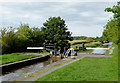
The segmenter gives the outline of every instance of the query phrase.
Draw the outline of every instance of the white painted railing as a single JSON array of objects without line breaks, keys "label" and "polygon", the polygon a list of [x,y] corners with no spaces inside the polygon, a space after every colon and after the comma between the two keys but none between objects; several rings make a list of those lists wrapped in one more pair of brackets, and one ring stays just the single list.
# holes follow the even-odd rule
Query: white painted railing
[{"label": "white painted railing", "polygon": [[68,57],[68,55],[70,51],[70,49],[68,49],[65,54],[64,57]]},{"label": "white painted railing", "polygon": [[107,49],[108,50],[110,48],[85,48],[88,49]]},{"label": "white painted railing", "polygon": [[27,49],[44,49],[44,47],[27,47]]},{"label": "white painted railing", "polygon": [[64,57],[68,57],[68,55],[70,52],[71,50],[71,58],[75,57],[74,56],[74,50],[75,49],[71,48],[67,50],[64,56]]}]

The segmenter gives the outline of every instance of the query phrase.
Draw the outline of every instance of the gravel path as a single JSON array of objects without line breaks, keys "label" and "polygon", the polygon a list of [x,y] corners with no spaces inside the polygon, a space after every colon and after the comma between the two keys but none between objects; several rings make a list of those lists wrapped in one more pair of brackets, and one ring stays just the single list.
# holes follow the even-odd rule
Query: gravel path
[{"label": "gravel path", "polygon": [[[75,59],[70,62],[64,64],[57,67],[53,67],[53,68],[48,67],[47,70],[48,68],[50,69],[44,72],[44,73],[30,79],[24,81],[34,81],[41,77],[46,75],[62,67],[74,62],[79,60],[85,57],[112,57],[112,55],[107,56],[109,55],[99,55],[85,54],[79,54],[77,55],[82,57]],[[69,58],[62,59],[65,60],[71,60],[70,56]],[[38,73],[38,72],[37,71],[37,73]]]},{"label": "gravel path", "polygon": [[47,64],[50,62],[47,61],[46,61],[36,64],[25,67],[21,69],[19,69],[14,72],[12,72],[8,74],[6,74],[2,76],[0,76],[1,79],[2,77],[2,81],[26,81],[24,80],[29,81],[33,81],[37,79],[37,77],[40,77],[45,75],[53,71],[54,69],[55,71],[54,67],[55,65],[55,68],[59,66],[60,63],[61,65],[65,63],[67,63],[67,61],[71,61],[71,59],[69,56],[68,58],[62,59],[56,62],[51,62],[49,63],[51,64]]},{"label": "gravel path", "polygon": [[[49,71],[47,67],[47,69],[44,69],[44,73],[41,73],[37,76],[30,79],[24,80],[25,81],[34,81],[41,77],[46,75],[62,67],[74,62],[79,60],[83,58],[83,57],[79,58],[76,58],[78,59],[72,60],[72,61],[59,66],[52,68],[49,67]],[[66,60],[67,60],[67,59],[66,58]],[[38,73],[38,72],[37,71],[37,73]]]}]

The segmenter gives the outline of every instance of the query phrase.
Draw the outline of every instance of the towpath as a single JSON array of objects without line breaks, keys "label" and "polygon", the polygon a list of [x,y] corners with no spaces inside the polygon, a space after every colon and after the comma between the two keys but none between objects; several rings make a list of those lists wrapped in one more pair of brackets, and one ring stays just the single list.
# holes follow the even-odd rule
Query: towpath
[{"label": "towpath", "polygon": [[98,55],[88,54],[84,54],[78,53],[78,56],[75,57],[75,59],[71,59],[71,57],[65,58],[60,60],[56,62],[54,62],[45,66],[43,66],[43,63],[39,63],[35,65],[30,66],[26,68],[21,69],[13,73],[12,73],[2,76],[2,80],[5,81],[31,81],[31,82],[36,80],[41,77],[46,75],[62,67],[72,63],[81,59],[85,57],[112,57],[112,55]]}]

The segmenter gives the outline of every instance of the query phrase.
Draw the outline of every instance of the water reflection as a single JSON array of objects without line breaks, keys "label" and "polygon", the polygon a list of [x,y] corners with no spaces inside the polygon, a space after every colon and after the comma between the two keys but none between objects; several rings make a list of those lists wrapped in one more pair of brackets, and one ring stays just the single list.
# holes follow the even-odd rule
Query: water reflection
[{"label": "water reflection", "polygon": [[[108,50],[104,49],[94,49],[92,53],[93,54],[103,54]],[[104,43],[102,48],[111,48],[111,47],[113,43],[111,42],[107,43]],[[102,47],[97,47],[100,48]]]},{"label": "water reflection", "polygon": [[103,54],[108,50],[104,49],[94,49],[92,53],[93,54]]}]

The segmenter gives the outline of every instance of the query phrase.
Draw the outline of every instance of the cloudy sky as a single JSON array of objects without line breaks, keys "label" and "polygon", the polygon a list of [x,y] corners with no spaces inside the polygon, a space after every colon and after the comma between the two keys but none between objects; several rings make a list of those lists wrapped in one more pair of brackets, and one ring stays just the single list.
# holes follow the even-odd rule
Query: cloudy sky
[{"label": "cloudy sky", "polygon": [[108,21],[112,15],[112,13],[110,13],[104,12],[104,9],[108,7],[113,7],[111,6],[116,5],[117,2],[2,2],[0,5],[0,10],[3,12],[0,12],[0,18],[2,18],[0,21],[0,26],[2,27],[6,27],[10,26],[17,27],[21,24],[19,23],[27,23],[32,27],[36,26],[37,27],[42,27],[42,25],[49,17],[58,16],[59,16],[65,20],[69,30],[72,32],[72,36],[89,36],[93,37],[100,36],[102,35],[103,27]]}]

